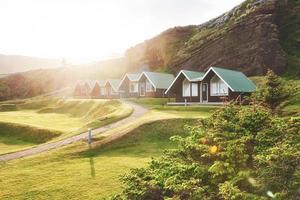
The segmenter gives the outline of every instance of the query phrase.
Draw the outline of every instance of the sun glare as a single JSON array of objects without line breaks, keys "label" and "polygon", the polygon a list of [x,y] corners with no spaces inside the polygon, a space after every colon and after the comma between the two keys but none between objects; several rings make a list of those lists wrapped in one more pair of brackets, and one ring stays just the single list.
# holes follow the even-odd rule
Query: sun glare
[{"label": "sun glare", "polygon": [[[166,1],[152,0],[130,0],[126,1],[116,0],[104,1],[90,0],[76,0],[72,1],[66,0],[0,0],[0,22],[1,26],[0,41],[1,45],[0,49],[0,53],[9,54],[16,54],[34,56],[52,58],[66,58],[69,62],[80,63],[93,61],[110,58],[120,57],[124,54],[125,50],[134,45],[152,37],[168,28],[179,25],[198,24],[218,15],[224,11],[223,0],[188,0],[191,2],[164,0]],[[228,9],[243,0],[234,0],[230,3],[224,4]],[[203,9],[203,5],[206,5],[206,9]],[[219,8],[216,4],[220,4]]]}]

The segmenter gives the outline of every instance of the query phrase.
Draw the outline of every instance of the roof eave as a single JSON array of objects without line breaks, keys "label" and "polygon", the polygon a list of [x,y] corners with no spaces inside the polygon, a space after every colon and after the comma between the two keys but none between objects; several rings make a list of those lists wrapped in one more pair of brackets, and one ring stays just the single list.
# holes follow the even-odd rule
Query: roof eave
[{"label": "roof eave", "polygon": [[180,70],[180,71],[174,79],[170,85],[165,92],[166,95],[168,93],[170,89],[176,81],[180,75],[180,74],[184,74],[184,76],[187,77],[186,74],[185,75],[183,71],[184,70]]},{"label": "roof eave", "polygon": [[139,77],[138,80],[139,81],[144,74],[145,76],[149,81],[155,89],[157,89],[156,85],[155,85],[146,73],[147,72],[142,72]]}]

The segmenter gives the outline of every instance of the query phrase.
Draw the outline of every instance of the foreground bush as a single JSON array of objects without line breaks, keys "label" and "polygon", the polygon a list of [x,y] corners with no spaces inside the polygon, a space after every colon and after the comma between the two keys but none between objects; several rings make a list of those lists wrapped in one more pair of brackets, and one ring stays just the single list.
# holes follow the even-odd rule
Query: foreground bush
[{"label": "foreground bush", "polygon": [[162,157],[152,160],[148,167],[139,169],[133,169],[130,173],[123,176],[122,180],[124,184],[123,192],[111,199],[129,199],[133,200],[144,199],[148,200],[173,199],[195,199],[214,200],[223,199],[227,200],[258,199],[298,199],[300,194],[300,119],[285,119],[274,116],[266,108],[256,105],[244,107],[230,105],[216,112],[209,118],[200,121],[199,126],[189,128],[190,134],[186,139],[178,136],[171,138],[179,143],[177,150],[168,150]]}]

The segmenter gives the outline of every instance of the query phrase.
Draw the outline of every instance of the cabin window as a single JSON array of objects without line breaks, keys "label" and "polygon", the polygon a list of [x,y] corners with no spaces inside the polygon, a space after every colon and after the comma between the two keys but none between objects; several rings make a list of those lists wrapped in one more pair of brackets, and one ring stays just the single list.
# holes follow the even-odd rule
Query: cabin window
[{"label": "cabin window", "polygon": [[153,87],[151,83],[147,80],[146,81],[146,91],[148,92],[152,92],[153,91]]},{"label": "cabin window", "polygon": [[112,88],[111,87],[110,93],[111,91],[111,95],[117,95],[119,93],[117,92]]},{"label": "cabin window", "polygon": [[228,88],[226,84],[217,76],[216,75],[214,76],[213,77],[210,82],[210,91],[212,96],[223,96],[228,95]]},{"label": "cabin window", "polygon": [[182,93],[183,97],[187,97],[190,96],[190,91],[191,93],[190,88],[190,83],[186,78],[183,82],[182,87]]},{"label": "cabin window", "polygon": [[192,89],[192,95],[193,97],[197,97],[198,95],[198,83],[191,83]]},{"label": "cabin window", "polygon": [[105,95],[105,88],[100,88],[100,95],[103,95],[101,96]]},{"label": "cabin window", "polygon": [[138,83],[136,82],[130,82],[130,92],[133,93],[137,93],[138,91]]}]

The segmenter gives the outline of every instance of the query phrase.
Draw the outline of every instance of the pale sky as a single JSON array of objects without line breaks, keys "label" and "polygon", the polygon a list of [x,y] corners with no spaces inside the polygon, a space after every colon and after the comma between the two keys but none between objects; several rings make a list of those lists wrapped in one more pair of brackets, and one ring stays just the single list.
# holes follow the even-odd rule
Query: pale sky
[{"label": "pale sky", "polygon": [[26,55],[30,56],[50,58],[66,58],[68,62],[77,63],[89,62],[113,57],[122,55],[126,49],[154,36],[167,29],[176,26],[193,25],[200,24],[221,14],[229,10],[244,0],[0,0],[0,54]]}]

